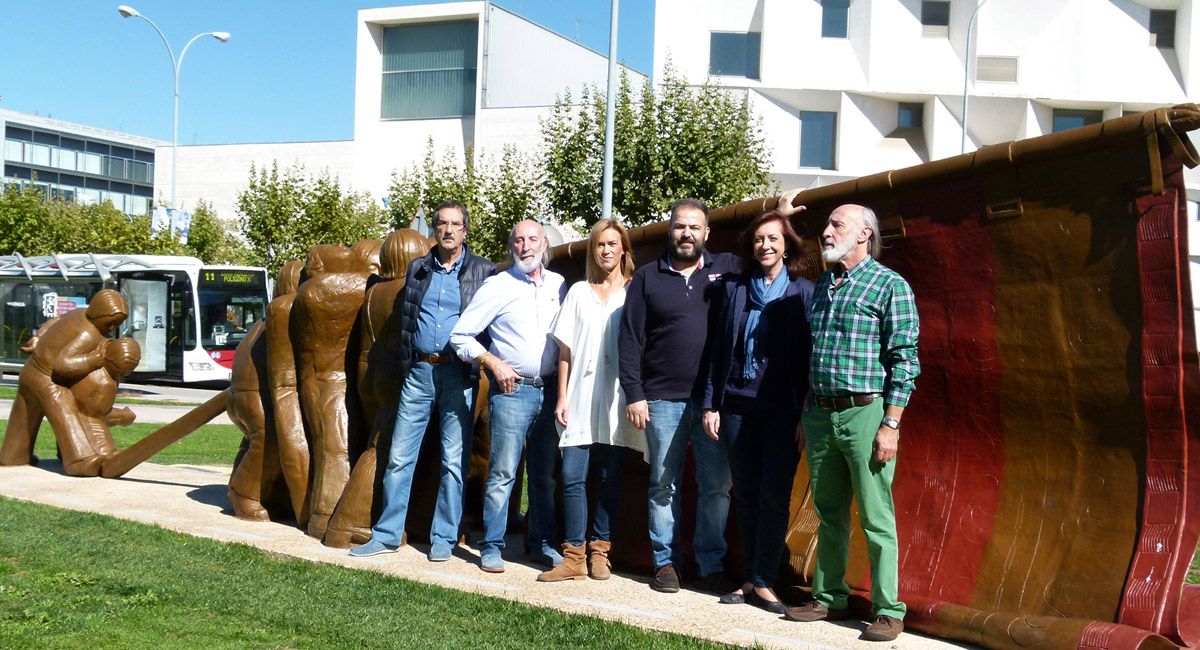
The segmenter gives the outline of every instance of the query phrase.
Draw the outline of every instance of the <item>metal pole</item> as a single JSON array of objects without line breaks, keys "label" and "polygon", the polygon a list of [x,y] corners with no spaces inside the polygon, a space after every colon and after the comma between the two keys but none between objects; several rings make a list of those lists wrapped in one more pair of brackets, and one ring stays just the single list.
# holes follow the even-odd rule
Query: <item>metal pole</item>
[{"label": "metal pole", "polygon": [[982,0],[972,13],[967,30],[964,63],[963,95],[962,106],[962,135],[960,153],[965,153],[965,149],[968,135],[968,87],[972,58],[971,50],[973,29],[979,12],[989,0]]},{"label": "metal pole", "polygon": [[606,121],[603,184],[602,218],[607,219],[611,218],[612,208],[613,166],[615,127],[615,100],[617,77],[617,41],[619,0],[612,0],[611,9],[610,40],[607,95],[606,102]]}]

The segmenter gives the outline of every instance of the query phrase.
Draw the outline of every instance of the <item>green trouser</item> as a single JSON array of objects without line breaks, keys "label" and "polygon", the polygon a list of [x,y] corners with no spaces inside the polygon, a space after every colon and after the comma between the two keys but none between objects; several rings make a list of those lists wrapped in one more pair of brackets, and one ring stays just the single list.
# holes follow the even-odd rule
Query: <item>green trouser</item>
[{"label": "green trouser", "polygon": [[873,443],[884,413],[882,398],[868,405],[835,412],[813,405],[802,415],[814,505],[819,518],[817,557],[812,586],[814,598],[832,609],[846,609],[850,592],[845,576],[849,552],[851,497],[857,502],[860,522],[866,536],[871,567],[871,597],[874,614],[903,619],[907,607],[898,599],[898,550],[894,508],[891,490],[896,461],[881,464],[873,460]]}]

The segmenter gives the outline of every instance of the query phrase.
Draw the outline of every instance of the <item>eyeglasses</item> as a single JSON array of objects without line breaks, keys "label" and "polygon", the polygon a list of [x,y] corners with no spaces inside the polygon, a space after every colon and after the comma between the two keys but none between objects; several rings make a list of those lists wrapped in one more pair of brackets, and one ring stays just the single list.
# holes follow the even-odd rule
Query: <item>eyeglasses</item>
[{"label": "eyeglasses", "polygon": [[443,229],[451,231],[455,231],[464,230],[465,224],[461,223],[453,223],[442,221],[437,221],[434,225],[435,229]]}]

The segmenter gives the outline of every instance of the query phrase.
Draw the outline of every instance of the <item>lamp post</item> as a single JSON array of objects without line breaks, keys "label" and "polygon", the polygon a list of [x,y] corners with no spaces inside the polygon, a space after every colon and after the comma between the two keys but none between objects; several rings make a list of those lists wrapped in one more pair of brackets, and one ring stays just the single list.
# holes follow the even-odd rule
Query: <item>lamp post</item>
[{"label": "lamp post", "polygon": [[178,141],[179,107],[179,82],[181,65],[188,49],[194,42],[206,36],[210,36],[222,42],[227,42],[231,36],[229,32],[206,32],[195,35],[186,43],[177,60],[169,42],[165,35],[153,21],[128,5],[120,5],[117,9],[123,18],[141,18],[151,25],[161,38],[168,51],[173,68],[174,82],[173,127],[171,175],[171,200],[170,205],[173,210],[176,206],[177,153]]},{"label": "lamp post", "polygon": [[613,166],[615,131],[615,100],[617,77],[617,51],[619,0],[612,0],[611,4],[610,27],[610,42],[608,68],[604,162],[602,182],[602,218],[609,220],[612,216]]},{"label": "lamp post", "polygon": [[982,8],[990,0],[982,0],[976,7],[971,16],[967,30],[964,63],[963,97],[962,106],[962,136],[960,153],[965,153],[965,148],[967,140],[968,126],[968,87],[972,58],[971,50],[973,29],[979,12]]}]

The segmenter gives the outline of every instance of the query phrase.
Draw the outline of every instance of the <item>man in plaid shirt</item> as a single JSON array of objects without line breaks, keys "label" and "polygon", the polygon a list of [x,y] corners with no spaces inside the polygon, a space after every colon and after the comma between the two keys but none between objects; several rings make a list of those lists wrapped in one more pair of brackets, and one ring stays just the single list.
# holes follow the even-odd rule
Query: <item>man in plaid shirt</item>
[{"label": "man in plaid shirt", "polygon": [[[814,505],[819,518],[817,557],[812,586],[813,602],[787,610],[787,618],[798,621],[836,620],[848,617],[849,588],[844,579],[849,547],[850,525],[849,509],[852,497],[858,503],[860,522],[866,536],[871,569],[871,596],[874,620],[862,635],[863,640],[892,641],[902,632],[905,604],[898,599],[898,552],[892,489],[901,420],[920,369],[917,356],[918,316],[912,290],[904,279],[875,260],[882,248],[877,218],[869,208],[845,204],[832,212],[822,236],[823,259],[831,267],[818,279],[813,296],[812,326],[813,350],[810,363],[811,396],[802,417]],[[804,208],[791,206],[798,189],[781,195],[777,211],[789,216]]]}]

